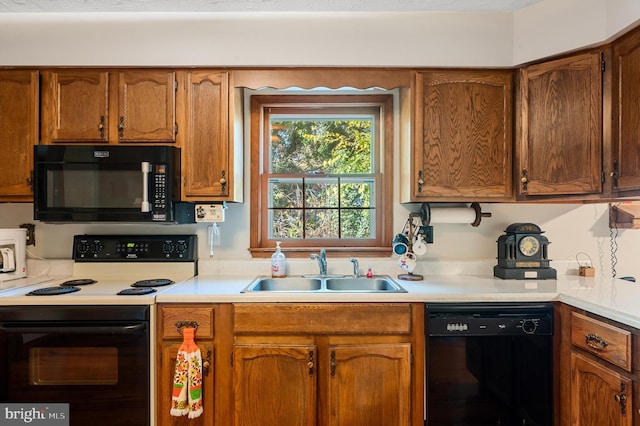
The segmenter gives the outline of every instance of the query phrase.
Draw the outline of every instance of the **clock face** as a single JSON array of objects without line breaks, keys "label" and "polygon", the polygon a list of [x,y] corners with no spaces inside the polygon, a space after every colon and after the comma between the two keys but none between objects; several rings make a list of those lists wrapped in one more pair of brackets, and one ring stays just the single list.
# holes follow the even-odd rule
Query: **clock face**
[{"label": "clock face", "polygon": [[519,249],[521,253],[525,256],[533,256],[538,252],[540,248],[540,244],[538,239],[533,236],[528,235],[522,238],[519,243]]}]

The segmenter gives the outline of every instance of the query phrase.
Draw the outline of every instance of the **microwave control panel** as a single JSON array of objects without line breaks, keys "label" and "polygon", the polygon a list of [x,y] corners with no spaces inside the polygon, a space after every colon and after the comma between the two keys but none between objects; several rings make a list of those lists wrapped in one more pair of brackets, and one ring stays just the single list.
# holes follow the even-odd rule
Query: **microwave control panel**
[{"label": "microwave control panel", "polygon": [[77,262],[104,262],[115,261],[119,262],[134,261],[156,262],[171,261],[187,261],[192,262],[197,259],[197,235],[75,235],[74,240],[73,251],[73,259]]},{"label": "microwave control panel", "polygon": [[166,165],[162,164],[156,164],[153,168],[153,210],[154,220],[166,220],[168,196],[167,193],[167,182]]}]

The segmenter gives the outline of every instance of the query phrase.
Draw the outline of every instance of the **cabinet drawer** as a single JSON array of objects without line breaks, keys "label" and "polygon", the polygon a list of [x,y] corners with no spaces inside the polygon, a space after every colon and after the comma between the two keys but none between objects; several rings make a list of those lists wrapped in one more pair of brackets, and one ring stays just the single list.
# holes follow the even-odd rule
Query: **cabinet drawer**
[{"label": "cabinet drawer", "polygon": [[373,303],[351,304],[347,303],[333,304],[294,304],[281,303],[277,304],[235,304],[234,325],[236,333],[275,333],[344,334],[409,334],[411,329],[411,305],[401,303],[385,304]]},{"label": "cabinet drawer", "polygon": [[198,323],[198,327],[196,333],[196,339],[213,338],[214,311],[213,307],[209,306],[203,307],[165,306],[161,306],[162,338],[181,338],[181,334],[178,331],[176,324],[181,321],[194,321]]},{"label": "cabinet drawer", "polygon": [[571,326],[571,338],[572,344],[586,350],[607,361],[628,371],[631,371],[631,333],[625,330],[590,317],[572,311]]}]

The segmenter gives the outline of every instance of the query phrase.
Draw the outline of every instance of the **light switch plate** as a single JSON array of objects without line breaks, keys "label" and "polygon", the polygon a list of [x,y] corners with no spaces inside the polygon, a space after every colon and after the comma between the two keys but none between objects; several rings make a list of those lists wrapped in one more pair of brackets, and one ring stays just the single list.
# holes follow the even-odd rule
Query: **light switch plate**
[{"label": "light switch plate", "polygon": [[196,222],[224,222],[224,206],[220,204],[196,204],[195,209],[195,218]]}]

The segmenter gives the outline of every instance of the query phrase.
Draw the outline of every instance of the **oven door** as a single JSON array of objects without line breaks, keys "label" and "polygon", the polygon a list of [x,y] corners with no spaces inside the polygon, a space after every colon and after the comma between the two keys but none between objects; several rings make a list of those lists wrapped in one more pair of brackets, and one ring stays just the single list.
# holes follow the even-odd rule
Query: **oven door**
[{"label": "oven door", "polygon": [[149,425],[150,420],[149,381],[149,327],[147,321],[5,321],[0,324],[0,359],[0,401],[11,403],[69,403],[71,426]]}]

